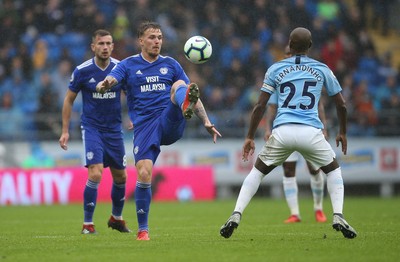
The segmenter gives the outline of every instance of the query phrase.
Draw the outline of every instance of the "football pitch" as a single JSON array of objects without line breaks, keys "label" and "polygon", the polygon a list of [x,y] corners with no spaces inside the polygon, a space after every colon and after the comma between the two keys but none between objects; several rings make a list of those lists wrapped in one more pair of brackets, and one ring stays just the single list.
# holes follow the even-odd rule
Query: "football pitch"
[{"label": "football pitch", "polygon": [[[125,234],[107,228],[106,223],[109,217],[111,204],[105,203],[98,204],[94,219],[98,235],[80,235],[83,214],[81,204],[42,206],[14,206],[0,207],[1,220],[0,225],[0,261],[180,261],[331,261],[400,261],[400,198],[346,197],[344,209],[345,217],[358,232],[356,239],[345,239],[342,234],[331,228],[332,212],[329,198],[325,197],[324,208],[328,218],[328,223],[316,224],[312,210],[312,199],[300,198],[300,209],[302,216],[302,223],[284,225],[283,221],[289,214],[285,200],[274,200],[266,198],[254,198],[243,215],[242,222],[231,238],[225,239],[219,235],[219,228],[229,216],[235,204],[234,200],[221,200],[210,202],[152,202],[150,214],[150,241],[135,241],[135,233]],[[134,209],[134,203],[131,199],[125,204],[124,218],[131,229],[136,232],[136,217]]]}]

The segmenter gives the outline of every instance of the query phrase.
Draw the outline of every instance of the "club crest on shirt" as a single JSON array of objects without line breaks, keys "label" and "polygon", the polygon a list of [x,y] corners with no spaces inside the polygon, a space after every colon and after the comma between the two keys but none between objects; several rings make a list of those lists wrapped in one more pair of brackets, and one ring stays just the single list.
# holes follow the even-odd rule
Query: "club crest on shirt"
[{"label": "club crest on shirt", "polygon": [[160,69],[160,73],[164,75],[168,73],[168,68],[164,67],[163,67],[161,68]]}]

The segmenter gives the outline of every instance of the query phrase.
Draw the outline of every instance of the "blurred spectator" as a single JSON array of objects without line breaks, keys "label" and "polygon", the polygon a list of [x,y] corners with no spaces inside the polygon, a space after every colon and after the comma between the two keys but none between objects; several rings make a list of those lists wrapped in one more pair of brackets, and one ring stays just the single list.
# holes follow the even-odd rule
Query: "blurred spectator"
[{"label": "blurred spectator", "polygon": [[23,139],[23,134],[22,136],[23,128],[23,119],[24,119],[22,111],[16,106],[14,104],[13,96],[11,92],[8,91],[4,92],[0,92],[0,124],[1,122],[0,129],[0,140],[5,141],[11,141],[19,139]]},{"label": "blurred spectator", "polygon": [[[372,0],[356,0],[356,4],[361,13],[362,22],[364,26],[371,26],[374,28],[379,30],[384,36],[388,34],[389,23],[390,15],[389,17],[390,12],[390,8],[395,2],[395,0],[378,0],[380,1]],[[368,19],[369,12],[372,16],[372,19]]]},{"label": "blurred spectator", "polygon": [[375,135],[375,131],[373,131],[374,127],[376,126],[378,122],[377,113],[375,109],[373,101],[368,91],[368,83],[366,80],[362,80],[355,88],[352,99],[354,103],[354,118],[358,123],[360,129],[365,129],[365,131],[357,133],[359,136],[366,135],[370,136],[371,135]]},{"label": "blurred spectator", "polygon": [[36,72],[45,69],[47,61],[48,55],[48,46],[46,41],[42,39],[38,39],[35,43],[34,48],[32,55],[32,59],[34,71]]},{"label": "blurred spectator", "polygon": [[35,113],[35,118],[37,138],[40,140],[53,140],[57,139],[61,130],[61,120],[59,116],[61,113],[61,108],[59,105],[57,98],[61,96],[61,94],[58,94],[51,80],[50,74],[47,72],[43,72],[40,77],[40,83],[36,89],[39,90],[39,102],[38,109]]},{"label": "blurred spectator", "polygon": [[[152,11],[152,7],[150,4],[150,0],[139,0],[131,1],[127,0],[127,9],[129,16],[130,28],[135,29],[136,29],[140,22],[143,21],[149,20],[150,21],[155,20],[155,17],[153,12]],[[165,3],[159,3],[160,5],[165,4],[166,4],[166,1],[161,1]]]},{"label": "blurred spectator", "polygon": [[288,8],[288,15],[290,19],[291,28],[295,28],[300,26],[303,27],[307,28],[311,28],[313,19],[312,16],[306,7],[306,0],[294,0],[292,6]]},{"label": "blurred spectator", "polygon": [[86,34],[91,35],[91,33],[97,29],[94,24],[93,21],[95,21],[96,15],[98,11],[95,0],[75,0],[75,3],[72,16],[72,31]]},{"label": "blurred spectator", "polygon": [[398,85],[396,75],[390,75],[383,81],[381,85],[379,85],[374,93],[375,94],[374,99],[375,97],[374,103],[375,107],[379,110],[385,107],[384,103],[391,100],[391,96],[396,95],[400,95],[400,85]]},{"label": "blurred spectator", "polygon": [[322,46],[321,55],[321,57],[325,64],[335,73],[339,61],[344,59],[343,58],[344,54],[344,49],[343,44],[341,40],[338,36],[336,33],[335,35],[331,35],[327,42]]},{"label": "blurred spectator", "polygon": [[63,104],[65,95],[69,82],[71,78],[73,67],[72,62],[68,59],[64,59],[62,60],[61,60],[57,67],[57,68],[52,71],[51,72],[51,81],[53,84],[54,91],[58,95],[55,97],[59,107],[61,108]]},{"label": "blurred spectator", "polygon": [[337,0],[321,0],[317,2],[317,13],[316,15],[322,18],[325,22],[325,26],[331,25],[332,24],[336,25],[336,26],[340,24],[339,18],[340,16],[340,6]]},{"label": "blurred spectator", "polygon": [[64,13],[62,7],[62,0],[47,0],[47,2],[44,7],[43,10],[44,14],[43,16],[44,22],[46,26],[43,32],[50,32],[60,34],[65,33],[66,30],[64,22]]},{"label": "blurred spectator", "polygon": [[400,109],[400,94],[393,92],[390,97],[384,100],[382,104],[382,109],[381,107],[380,114],[378,134],[384,136],[400,136],[400,119],[399,115]]},{"label": "blurred spectator", "polygon": [[[37,107],[37,99],[38,95],[33,85],[24,77],[23,70],[23,61],[21,57],[17,56],[12,58],[10,76],[6,79],[5,79],[3,84],[2,89],[11,93],[13,100],[15,103],[14,105],[20,109],[25,113],[31,113],[35,111]],[[31,120],[27,119],[26,123],[31,122]]]},{"label": "blurred spectator", "polygon": [[16,7],[16,2],[15,4],[13,0],[4,0],[0,2],[0,29],[1,41],[0,46],[6,42],[10,42],[15,43],[19,40],[18,30],[15,29],[19,27],[18,26],[20,21],[20,16]]}]

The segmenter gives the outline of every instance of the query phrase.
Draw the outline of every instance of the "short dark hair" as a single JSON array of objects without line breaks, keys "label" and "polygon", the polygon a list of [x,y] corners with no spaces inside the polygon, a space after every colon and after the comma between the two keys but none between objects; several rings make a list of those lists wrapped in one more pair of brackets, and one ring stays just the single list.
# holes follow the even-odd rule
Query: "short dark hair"
[{"label": "short dark hair", "polygon": [[303,53],[308,51],[308,50],[312,45],[312,38],[311,33],[308,29],[301,27],[297,27],[290,33],[289,42],[289,46],[292,52],[293,50],[295,54],[296,53]]},{"label": "short dark hair", "polygon": [[161,31],[161,25],[156,22],[149,21],[145,21],[140,24],[138,28],[137,33],[138,38],[139,38],[144,35],[144,33],[147,29],[151,28],[152,29],[160,29]]},{"label": "short dark hair", "polygon": [[100,37],[111,35],[112,34],[108,31],[103,29],[98,29],[100,30],[97,30],[93,33],[92,38],[92,42],[95,42],[97,36],[101,36]]}]

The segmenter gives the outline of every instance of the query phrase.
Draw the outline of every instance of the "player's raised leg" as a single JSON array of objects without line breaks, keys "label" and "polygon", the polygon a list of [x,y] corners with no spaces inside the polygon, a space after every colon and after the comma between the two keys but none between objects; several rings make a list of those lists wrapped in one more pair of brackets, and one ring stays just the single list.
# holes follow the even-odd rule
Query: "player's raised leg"
[{"label": "player's raised leg", "polygon": [[193,115],[195,106],[200,96],[200,91],[198,85],[195,83],[191,83],[187,85],[182,81],[177,81],[179,82],[174,83],[171,91],[175,90],[175,94],[174,92],[172,96],[172,101],[174,101],[181,107],[183,115],[186,119],[190,119]]}]

